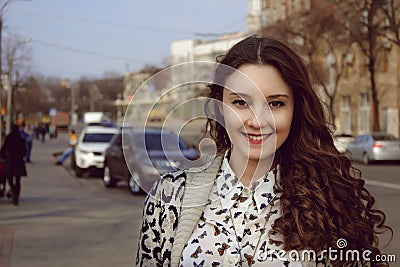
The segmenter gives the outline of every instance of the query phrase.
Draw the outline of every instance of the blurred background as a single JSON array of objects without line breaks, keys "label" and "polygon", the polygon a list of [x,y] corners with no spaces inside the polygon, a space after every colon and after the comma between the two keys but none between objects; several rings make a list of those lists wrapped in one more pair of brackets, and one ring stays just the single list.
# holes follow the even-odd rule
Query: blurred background
[{"label": "blurred background", "polygon": [[[118,179],[110,173],[107,163],[108,151],[80,151],[86,155],[101,155],[97,173],[83,176],[72,156],[63,167],[54,166],[55,159],[51,155],[64,150],[69,145],[67,130],[73,128],[83,136],[88,124],[84,118],[100,115],[95,123],[110,127],[121,125],[125,116],[130,118],[129,124],[135,125],[145,118],[155,127],[164,122],[173,109],[186,100],[201,98],[207,92],[203,83],[190,84],[171,91],[170,89],[192,75],[193,70],[176,71],[170,66],[193,61],[215,61],[216,57],[223,54],[233,45],[249,35],[257,34],[277,38],[291,45],[304,59],[314,77],[313,86],[325,105],[326,116],[331,128],[336,147],[354,160],[354,165],[361,170],[367,186],[377,200],[377,206],[386,212],[388,224],[395,230],[394,240],[382,251],[394,255],[399,252],[400,242],[398,235],[400,216],[398,212],[400,160],[400,0],[273,0],[133,1],[125,0],[109,1],[87,0],[0,0],[0,145],[9,132],[12,124],[27,125],[33,137],[32,164],[28,164],[28,179],[24,180],[20,206],[16,209],[5,200],[0,203],[0,258],[0,266],[124,266],[133,264],[141,218],[144,195],[139,194],[130,176]],[[204,115],[200,100],[198,104],[184,105],[173,112],[173,122],[169,128],[182,139],[188,149],[199,149],[198,144],[204,133],[204,119],[192,120]],[[47,137],[45,142],[38,139],[38,129],[44,129]],[[160,165],[172,167],[177,162],[157,161]],[[123,151],[115,136],[110,144]],[[135,104],[134,112],[129,113],[132,98]],[[380,244],[385,245],[389,237],[385,235]],[[400,266],[395,261],[390,266]]]},{"label": "blurred background", "polygon": [[[113,120],[121,119],[128,104],[138,87],[147,79],[160,70],[179,63],[201,60],[213,61],[235,43],[252,34],[268,35],[288,42],[302,55],[317,78],[314,82],[315,88],[326,104],[327,116],[338,132],[355,135],[371,131],[383,131],[399,137],[400,90],[399,23],[398,1],[324,1],[266,1],[238,1],[234,4],[226,0],[185,3],[178,1],[159,3],[155,8],[151,3],[124,1],[113,3],[87,1],[81,2],[6,0],[0,6],[1,66],[1,84],[0,93],[2,133],[7,132],[8,122],[21,121],[36,124],[40,122],[51,123],[58,113],[68,113],[72,125],[82,120],[84,112],[99,111],[108,112]],[[166,71],[154,86],[147,88],[148,95],[141,97],[151,102],[168,90],[178,74]],[[169,98],[169,106],[175,106],[183,100],[200,94],[201,88],[194,86],[190,89]]]}]

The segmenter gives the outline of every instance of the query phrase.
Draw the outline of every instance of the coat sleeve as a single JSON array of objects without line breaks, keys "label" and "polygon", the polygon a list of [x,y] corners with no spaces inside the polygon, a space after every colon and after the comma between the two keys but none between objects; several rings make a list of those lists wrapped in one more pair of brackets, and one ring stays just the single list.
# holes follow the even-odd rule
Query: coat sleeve
[{"label": "coat sleeve", "polygon": [[138,249],[136,259],[136,266],[170,266],[171,256],[171,251],[174,239],[176,227],[177,227],[186,175],[185,172],[177,172],[164,175],[153,187],[146,198],[143,211],[143,216],[138,245]]},{"label": "coat sleeve", "polygon": [[162,266],[162,264],[159,253],[156,252],[161,249],[160,236],[160,230],[161,230],[158,226],[158,222],[157,218],[161,215],[161,203],[153,196],[150,193],[146,198],[143,211],[142,222],[139,239],[138,246],[136,261],[136,266]]}]

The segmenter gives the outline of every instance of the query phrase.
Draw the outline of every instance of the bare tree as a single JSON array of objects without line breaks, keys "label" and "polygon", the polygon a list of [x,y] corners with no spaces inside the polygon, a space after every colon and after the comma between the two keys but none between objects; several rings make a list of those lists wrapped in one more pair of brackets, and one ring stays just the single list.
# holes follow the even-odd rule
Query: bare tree
[{"label": "bare tree", "polygon": [[345,58],[352,42],[349,38],[344,38],[344,28],[342,23],[338,23],[334,11],[334,4],[330,3],[313,7],[313,9],[292,15],[284,21],[280,21],[263,29],[262,33],[283,40],[288,43],[304,56],[308,64],[310,71],[315,79],[314,83],[321,89],[322,95],[326,102],[329,120],[333,125],[336,119],[335,104],[335,100],[344,68]]},{"label": "bare tree", "polygon": [[9,35],[6,40],[5,55],[7,62],[8,81],[7,102],[7,116],[8,116],[6,128],[6,133],[10,132],[11,123],[12,123],[15,106],[13,98],[14,94],[20,83],[20,70],[26,65],[30,58],[29,53],[29,47],[26,46],[26,43],[30,41],[29,39],[22,39],[16,35]]},{"label": "bare tree", "polygon": [[400,46],[400,0],[387,0],[381,2],[381,8],[383,12],[385,21],[384,22],[384,27],[382,33],[387,39],[388,40],[392,42],[398,46]]},{"label": "bare tree", "polygon": [[44,93],[41,88],[41,86],[36,78],[31,75],[24,83],[16,93],[16,105],[21,113],[25,116],[39,112],[46,113],[49,107],[46,97]]},{"label": "bare tree", "polygon": [[[385,21],[384,24],[384,28],[382,34],[387,41],[385,44],[390,49],[391,43],[395,44],[397,47],[398,51],[400,51],[400,0],[387,0],[382,2],[382,9],[384,16]],[[397,104],[398,110],[397,115],[400,120],[400,76],[398,76],[398,95]],[[397,129],[400,134],[400,122]],[[392,42],[388,44],[387,42]]]},{"label": "bare tree", "polygon": [[381,33],[384,26],[384,17],[382,11],[382,0],[337,0],[336,3],[338,10],[337,15],[341,18],[337,21],[341,21],[345,24],[346,32],[350,38],[356,42],[362,53],[368,59],[368,68],[370,83],[370,89],[372,100],[372,131],[380,131],[381,127],[379,122],[380,114],[379,109],[378,88],[376,80],[377,60],[379,53],[379,44],[383,42]]}]

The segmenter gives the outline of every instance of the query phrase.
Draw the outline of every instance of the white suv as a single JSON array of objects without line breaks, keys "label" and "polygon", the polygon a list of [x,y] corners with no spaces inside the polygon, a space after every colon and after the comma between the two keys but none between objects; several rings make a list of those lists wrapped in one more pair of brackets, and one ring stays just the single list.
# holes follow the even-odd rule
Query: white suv
[{"label": "white suv", "polygon": [[97,126],[88,126],[84,128],[78,140],[78,144],[75,148],[74,158],[75,168],[75,173],[77,177],[82,177],[85,171],[92,169],[104,169],[105,150],[108,148],[110,141],[114,135],[118,133],[118,128]]}]

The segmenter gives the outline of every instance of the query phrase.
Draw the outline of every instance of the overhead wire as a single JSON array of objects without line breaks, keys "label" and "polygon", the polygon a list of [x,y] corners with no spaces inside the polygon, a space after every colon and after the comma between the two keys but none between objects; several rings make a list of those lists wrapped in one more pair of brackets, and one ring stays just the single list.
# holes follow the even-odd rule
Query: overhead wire
[{"label": "overhead wire", "polygon": [[[185,35],[197,36],[206,37],[217,37],[223,35],[237,33],[235,32],[195,32],[180,30],[173,29],[169,28],[151,27],[143,25],[133,24],[123,24],[117,23],[98,20],[86,19],[78,18],[74,18],[56,15],[51,15],[42,13],[30,12],[14,10],[13,12],[25,15],[34,16],[50,19],[61,20],[72,22],[84,23],[100,25],[104,26],[111,27],[123,28],[132,30],[133,29],[145,31],[167,32]],[[143,64],[147,64],[149,62],[143,60],[135,59],[128,57],[117,56],[100,53],[95,52],[78,48],[71,47],[64,45],[39,39],[29,35],[31,42],[44,46],[58,49],[74,53],[98,57],[99,58],[105,58],[117,61],[119,61]],[[221,27],[221,29],[230,27],[242,21],[243,18],[240,19],[228,24],[227,26]]]},{"label": "overhead wire", "polygon": [[[163,32],[167,32],[179,34],[184,35],[198,36],[205,37],[215,37],[223,35],[231,34],[235,32],[222,32],[224,31],[216,32],[196,32],[183,30],[179,30],[170,28],[162,27],[150,27],[145,25],[135,24],[124,24],[106,21],[78,18],[74,18],[57,15],[52,15],[41,13],[34,12],[30,12],[14,10],[13,13],[15,13],[43,18],[61,20],[72,22],[84,23],[100,25],[109,27],[131,29],[144,31]],[[235,22],[229,24],[228,27],[232,26],[234,24],[238,23],[238,21],[233,21]],[[244,19],[242,18],[239,20],[241,21]]]},{"label": "overhead wire", "polygon": [[67,46],[49,42],[34,38],[31,37],[31,42],[34,43],[45,46],[59,49],[71,52],[88,55],[103,58],[107,58],[112,60],[128,62],[145,64],[149,62],[140,60],[127,57],[123,57],[104,54],[86,50],[82,49],[75,48]]}]

